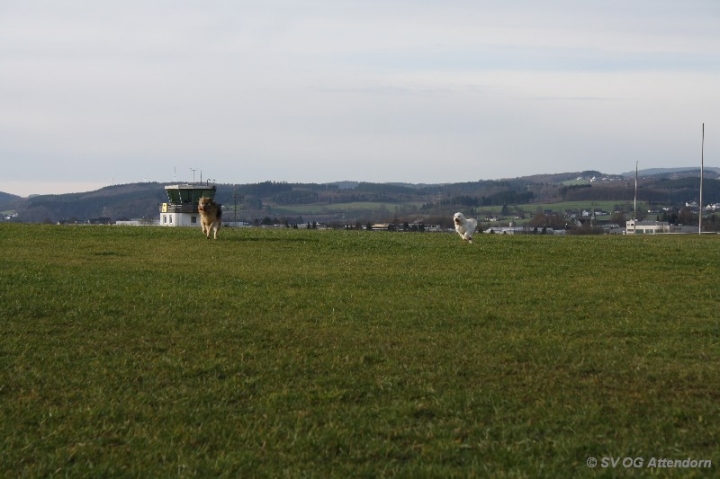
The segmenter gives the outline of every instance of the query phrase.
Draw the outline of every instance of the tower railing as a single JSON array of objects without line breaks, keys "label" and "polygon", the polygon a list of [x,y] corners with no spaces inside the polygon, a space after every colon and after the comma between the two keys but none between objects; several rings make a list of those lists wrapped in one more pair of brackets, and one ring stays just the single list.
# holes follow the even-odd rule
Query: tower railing
[{"label": "tower railing", "polygon": [[163,205],[161,205],[161,211],[168,213],[198,213],[198,205],[189,203],[183,204],[176,204],[166,203]]}]

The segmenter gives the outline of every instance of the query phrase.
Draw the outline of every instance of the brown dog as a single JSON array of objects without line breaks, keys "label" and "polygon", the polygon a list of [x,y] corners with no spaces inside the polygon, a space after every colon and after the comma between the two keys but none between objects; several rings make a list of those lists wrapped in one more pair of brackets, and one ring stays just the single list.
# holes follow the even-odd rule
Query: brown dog
[{"label": "brown dog", "polygon": [[202,197],[199,202],[198,208],[201,219],[202,232],[206,234],[206,238],[209,239],[211,228],[214,234],[214,239],[217,239],[217,233],[221,226],[222,208],[214,202],[212,198]]}]

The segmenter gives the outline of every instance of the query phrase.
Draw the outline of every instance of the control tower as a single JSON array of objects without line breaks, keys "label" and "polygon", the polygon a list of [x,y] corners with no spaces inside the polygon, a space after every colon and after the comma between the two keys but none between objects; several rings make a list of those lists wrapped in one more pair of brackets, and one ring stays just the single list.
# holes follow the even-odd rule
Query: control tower
[{"label": "control tower", "polygon": [[198,226],[200,222],[199,217],[198,204],[201,197],[205,197],[214,198],[216,191],[216,185],[178,184],[165,186],[168,202],[160,204],[160,225],[172,227],[187,226]]}]

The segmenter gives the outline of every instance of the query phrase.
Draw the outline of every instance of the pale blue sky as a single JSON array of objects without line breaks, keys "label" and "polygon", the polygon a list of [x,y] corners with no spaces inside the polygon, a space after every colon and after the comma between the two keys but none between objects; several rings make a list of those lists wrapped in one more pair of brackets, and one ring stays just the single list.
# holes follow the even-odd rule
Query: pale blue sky
[{"label": "pale blue sky", "polygon": [[83,191],[111,184],[141,181],[185,181],[201,175],[225,183],[272,181],[305,182],[356,181],[429,183],[467,181],[591,169],[615,174],[633,169],[636,161],[644,168],[699,165],[702,122],[706,124],[705,165],[720,167],[720,4],[717,0],[487,1],[270,1],[127,1],[123,2],[0,0],[0,190],[21,195]]}]

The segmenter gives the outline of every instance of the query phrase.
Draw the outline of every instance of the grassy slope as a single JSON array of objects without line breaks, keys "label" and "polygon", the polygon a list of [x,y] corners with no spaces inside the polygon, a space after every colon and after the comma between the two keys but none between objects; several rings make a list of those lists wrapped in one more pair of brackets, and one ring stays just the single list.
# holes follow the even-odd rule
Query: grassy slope
[{"label": "grassy slope", "polygon": [[275,206],[271,207],[272,214],[279,215],[294,215],[338,213],[366,213],[371,214],[382,210],[393,211],[397,208],[410,208],[414,207],[419,208],[423,204],[416,202],[398,203],[376,202],[353,202],[351,203],[343,203],[299,205]]},{"label": "grassy slope", "polygon": [[[419,210],[423,203],[386,203],[356,202],[354,203],[341,203],[320,205],[272,206],[270,215],[308,215],[326,213],[339,213],[343,212],[354,213],[364,212],[371,214],[381,210],[392,212],[398,209],[417,207],[419,213],[425,213]],[[632,210],[632,201],[589,201],[571,201],[551,203],[535,203],[519,205],[509,205],[511,209],[519,208],[529,215],[548,209],[560,213],[569,210],[593,209],[598,210],[603,209],[612,213],[616,205],[628,205]],[[481,212],[489,211],[499,215],[504,206],[498,205],[492,206],[479,206],[474,208]],[[459,211],[468,211],[469,207],[457,205],[453,207]],[[643,202],[638,202],[638,210],[647,209],[647,204]]]},{"label": "grassy slope", "polygon": [[603,477],[612,471],[586,467],[588,456],[696,458],[718,460],[720,330],[717,311],[720,236],[613,237],[547,237],[484,235],[468,246],[455,235],[246,229],[222,231],[218,242],[206,241],[196,229],[0,225],[0,318],[0,365],[0,475],[136,476],[376,476],[400,473],[404,476]]}]

